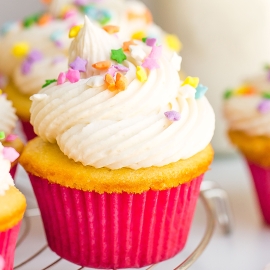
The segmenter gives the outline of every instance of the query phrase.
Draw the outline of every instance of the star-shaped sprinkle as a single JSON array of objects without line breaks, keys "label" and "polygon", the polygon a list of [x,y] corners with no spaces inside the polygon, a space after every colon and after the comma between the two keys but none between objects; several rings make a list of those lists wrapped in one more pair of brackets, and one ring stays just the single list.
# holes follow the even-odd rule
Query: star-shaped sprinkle
[{"label": "star-shaped sprinkle", "polygon": [[104,30],[109,34],[114,34],[118,32],[119,32],[120,28],[119,26],[109,25],[105,25],[107,26],[103,26],[103,30]]},{"label": "star-shaped sprinkle", "polygon": [[224,99],[228,99],[232,97],[234,95],[234,91],[232,89],[228,89],[224,92],[223,97]]},{"label": "star-shaped sprinkle", "polygon": [[72,83],[75,83],[79,81],[80,79],[80,74],[78,70],[69,69],[66,75],[67,80]]},{"label": "star-shaped sprinkle", "polygon": [[154,47],[155,46],[157,41],[156,38],[147,38],[146,41],[145,40],[147,46]]},{"label": "star-shaped sprinkle", "polygon": [[149,57],[147,57],[144,61],[142,65],[142,67],[146,68],[150,70],[151,70],[159,68],[159,63],[158,65],[157,60]]},{"label": "star-shaped sprinkle", "polygon": [[133,33],[132,38],[133,39],[138,40],[142,40],[142,37],[143,39],[146,35],[145,31],[141,30],[143,31],[138,31]]},{"label": "star-shaped sprinkle", "polygon": [[5,138],[5,132],[4,131],[0,131],[0,140],[4,140]]},{"label": "star-shaped sprinkle", "polygon": [[122,47],[124,51],[129,51],[129,47],[132,45],[136,45],[133,40],[129,40],[131,41],[127,41],[123,43],[123,47]]},{"label": "star-shaped sprinkle", "polygon": [[141,66],[137,66],[136,73],[137,78],[140,82],[144,82],[147,81],[147,74],[146,70],[142,67]]},{"label": "star-shaped sprinkle", "polygon": [[78,56],[77,56],[75,60],[71,63],[70,64],[69,66],[74,70],[80,71],[81,72],[85,72],[86,70],[86,66],[88,61],[83,59]]},{"label": "star-shaped sprinkle", "polygon": [[162,56],[162,46],[160,45],[161,46],[156,46],[152,47],[152,49],[149,55],[150,58],[158,59],[159,58]]},{"label": "star-shaped sprinkle", "polygon": [[118,91],[124,91],[127,87],[128,84],[127,79],[125,76],[120,73],[117,73],[116,75],[116,79],[115,86]]},{"label": "star-shaped sprinkle", "polygon": [[176,35],[167,35],[165,39],[168,46],[171,50],[178,52],[181,50],[182,46],[181,42],[180,41]]},{"label": "star-shaped sprinkle", "polygon": [[174,121],[179,121],[181,117],[180,113],[176,111],[175,111],[171,110],[173,111],[168,111],[163,114],[169,119],[167,120]]},{"label": "star-shaped sprinkle", "polygon": [[117,71],[115,67],[113,65],[108,69],[107,73],[111,75],[113,77],[114,77]]},{"label": "star-shaped sprinkle", "polygon": [[258,110],[261,114],[265,114],[270,112],[270,100],[266,99],[262,101],[261,101],[258,106],[257,108]]},{"label": "star-shaped sprinkle", "polygon": [[270,92],[264,92],[263,94],[262,92],[262,97],[265,99],[270,99]]},{"label": "star-shaped sprinkle", "polygon": [[94,68],[98,70],[103,70],[101,71],[105,70],[108,70],[111,66],[111,61],[101,61],[96,63],[95,63],[91,66]]},{"label": "star-shaped sprinkle", "polygon": [[71,28],[69,32],[69,38],[75,38],[78,34],[80,31],[82,27],[82,25],[78,25],[71,27]]},{"label": "star-shaped sprinkle", "polygon": [[188,76],[182,84],[182,86],[187,85],[189,85],[195,88],[198,86],[199,82],[199,78],[195,77],[192,77]]},{"label": "star-shaped sprinkle", "polygon": [[11,142],[17,139],[18,137],[18,135],[13,134],[9,134],[6,138],[7,143],[8,142]]},{"label": "star-shaped sprinkle", "polygon": [[111,59],[116,61],[121,64],[123,61],[127,59],[127,57],[124,53],[122,48],[121,48],[117,50],[111,50]]},{"label": "star-shaped sprinkle", "polygon": [[107,73],[105,76],[105,80],[104,78],[105,84],[107,89],[111,91],[115,91],[115,83],[114,79],[112,75]]},{"label": "star-shaped sprinkle", "polygon": [[199,99],[204,96],[208,89],[208,87],[204,86],[201,84],[199,84],[196,89],[195,98],[195,99]]},{"label": "star-shaped sprinkle", "polygon": [[17,57],[22,57],[27,55],[30,49],[30,47],[28,43],[26,42],[19,42],[15,44],[12,49],[12,54]]},{"label": "star-shaped sprinkle", "polygon": [[143,37],[142,40],[145,44],[146,43],[147,37]]},{"label": "star-shaped sprinkle", "polygon": [[61,72],[58,77],[57,81],[57,85],[60,85],[65,83],[66,79],[66,73],[62,72]]},{"label": "star-shaped sprinkle", "polygon": [[46,80],[44,85],[41,87],[44,88],[55,82],[57,82],[57,80],[56,79],[52,79],[50,80]]},{"label": "star-shaped sprinkle", "polygon": [[129,68],[122,65],[113,65],[113,66],[117,71],[125,73],[129,71]]},{"label": "star-shaped sprinkle", "polygon": [[19,156],[19,154],[14,148],[10,147],[4,147],[3,150],[2,155],[3,153],[4,159],[5,159],[11,162],[14,162]]}]

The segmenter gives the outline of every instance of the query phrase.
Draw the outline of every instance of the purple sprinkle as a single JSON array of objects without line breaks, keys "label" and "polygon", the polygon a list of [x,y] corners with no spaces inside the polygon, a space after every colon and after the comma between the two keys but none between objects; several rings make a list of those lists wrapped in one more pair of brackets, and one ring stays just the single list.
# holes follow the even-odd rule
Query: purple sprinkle
[{"label": "purple sprinkle", "polygon": [[270,112],[270,100],[268,99],[261,101],[257,108],[259,112],[263,114],[268,113]]},{"label": "purple sprinkle", "polygon": [[155,46],[157,41],[156,38],[147,38],[146,41],[146,45],[152,47],[154,47]]},{"label": "purple sprinkle", "polygon": [[52,63],[55,64],[65,61],[66,58],[63,56],[57,56],[53,58]]},{"label": "purple sprinkle", "polygon": [[21,71],[23,75],[26,75],[30,73],[31,72],[32,64],[32,63],[27,60],[23,61],[23,62],[21,66]]},{"label": "purple sprinkle", "polygon": [[56,40],[54,43],[57,48],[63,48],[64,46],[63,42],[59,41],[61,40]]},{"label": "purple sprinkle", "polygon": [[161,46],[156,46],[152,47],[151,53],[150,53],[149,57],[152,58],[157,59],[161,57],[162,53],[162,46],[160,45]]},{"label": "purple sprinkle", "polygon": [[179,121],[181,117],[179,112],[173,111],[168,111],[164,113],[167,118],[171,121]]},{"label": "purple sprinkle", "polygon": [[126,72],[130,71],[128,70],[130,69],[122,65],[113,65],[113,66],[117,71],[126,73]]},{"label": "purple sprinkle", "polygon": [[33,50],[28,54],[27,58],[28,62],[33,63],[39,61],[43,59],[43,55],[42,52],[41,52],[37,50]]},{"label": "purple sprinkle", "polygon": [[111,75],[113,77],[114,77],[117,70],[113,64],[108,70],[107,73]]},{"label": "purple sprinkle", "polygon": [[79,57],[78,57],[69,65],[73,70],[77,70],[81,72],[85,72],[86,70],[86,66],[88,62],[88,61],[83,59]]}]

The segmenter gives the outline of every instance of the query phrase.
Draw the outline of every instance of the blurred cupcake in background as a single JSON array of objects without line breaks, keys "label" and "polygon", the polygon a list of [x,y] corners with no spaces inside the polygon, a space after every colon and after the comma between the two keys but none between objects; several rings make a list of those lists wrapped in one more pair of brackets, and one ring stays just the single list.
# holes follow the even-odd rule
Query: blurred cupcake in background
[{"label": "blurred cupcake in background", "polygon": [[266,222],[270,225],[270,70],[267,66],[265,70],[258,75],[247,79],[239,88],[226,91],[224,95],[224,113],[227,120],[229,129],[228,134],[231,141],[239,150],[246,160],[254,181],[254,185],[257,192],[257,197],[260,204],[263,216]]}]

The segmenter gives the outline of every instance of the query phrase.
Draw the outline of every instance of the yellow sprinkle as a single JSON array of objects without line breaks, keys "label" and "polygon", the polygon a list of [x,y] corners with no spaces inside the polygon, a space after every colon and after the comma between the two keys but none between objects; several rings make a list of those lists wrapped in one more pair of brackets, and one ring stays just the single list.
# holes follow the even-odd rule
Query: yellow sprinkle
[{"label": "yellow sprinkle", "polygon": [[0,95],[4,94],[3,93],[3,92],[0,88]]},{"label": "yellow sprinkle", "polygon": [[145,32],[146,31],[139,31],[134,33],[133,32],[132,39],[139,40],[143,40],[141,39],[147,36]]},{"label": "yellow sprinkle", "polygon": [[28,43],[24,42],[19,42],[15,44],[12,49],[12,54],[17,57],[21,57],[25,56],[29,53],[30,47]]},{"label": "yellow sprinkle", "polygon": [[182,46],[182,44],[176,35],[167,35],[165,38],[167,44],[170,49],[174,51],[179,52],[181,50]]},{"label": "yellow sprinkle", "polygon": [[69,34],[69,38],[75,38],[78,34],[80,31],[82,27],[82,25],[76,25],[78,26],[74,26],[70,29]]},{"label": "yellow sprinkle", "polygon": [[140,82],[144,82],[147,81],[147,74],[146,70],[142,67],[141,66],[137,66],[136,75],[138,79]]},{"label": "yellow sprinkle", "polygon": [[240,86],[237,90],[236,88],[235,94],[238,95],[245,95],[252,94],[256,92],[256,89],[254,87],[246,85],[242,85],[244,86]]},{"label": "yellow sprinkle", "polygon": [[183,83],[182,82],[182,86],[187,85],[189,85],[195,88],[198,86],[199,82],[199,78],[195,77],[189,77],[191,76],[187,77]]}]

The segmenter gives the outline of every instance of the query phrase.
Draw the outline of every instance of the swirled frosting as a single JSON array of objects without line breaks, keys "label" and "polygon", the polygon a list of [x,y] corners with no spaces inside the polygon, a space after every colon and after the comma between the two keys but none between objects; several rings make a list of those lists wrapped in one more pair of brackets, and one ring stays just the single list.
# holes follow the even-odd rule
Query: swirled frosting
[{"label": "swirled frosting", "polygon": [[[139,41],[129,47],[130,52],[126,52],[127,60],[123,61],[121,70],[127,68],[125,76],[127,83],[125,91],[110,91],[104,81],[106,71],[97,70],[94,75],[80,80],[74,83],[66,82],[60,85],[53,84],[43,89],[37,94],[32,96],[31,121],[36,133],[44,140],[53,143],[57,143],[64,154],[75,161],[98,168],[104,167],[115,169],[126,167],[136,169],[153,166],[162,166],[183,159],[187,159],[202,150],[209,144],[214,132],[214,114],[212,108],[205,97],[195,99],[196,89],[188,84],[182,85],[178,73],[180,66],[179,57],[168,58],[163,52],[157,59],[158,68],[149,68],[146,82],[139,78],[138,67],[143,65],[145,59],[155,50]],[[71,47],[70,57],[74,60],[74,52],[90,61],[86,67],[86,74],[92,74],[92,58],[96,61],[103,61],[108,60],[108,52],[115,47],[115,37],[108,34],[94,25],[86,18],[85,24],[79,35],[75,38]],[[181,115],[180,121],[171,121],[164,115],[168,111],[175,111]],[[96,39],[96,45],[92,42],[93,49],[90,45],[82,46],[88,39],[92,40]],[[116,66],[116,61],[110,61]],[[154,48],[160,50],[161,46]]]},{"label": "swirled frosting", "polygon": [[0,121],[0,131],[4,131],[6,135],[7,135],[11,134],[15,127],[17,119],[17,117],[15,113],[15,109],[12,107],[12,103],[11,102],[7,100],[5,95],[0,95],[0,116],[1,114]]},{"label": "swirled frosting", "polygon": [[224,102],[224,113],[228,123],[229,129],[234,130],[242,131],[249,135],[254,136],[261,136],[259,135],[270,137],[270,88],[269,71],[267,72],[246,80],[242,86],[237,89],[226,92],[226,98]]},{"label": "swirled frosting", "polygon": [[14,183],[12,178],[9,172],[10,170],[11,165],[9,161],[5,159],[4,160],[3,151],[4,148],[2,144],[0,143],[0,181],[0,196],[6,195],[5,194],[5,192],[11,187],[9,186],[14,186]]}]

